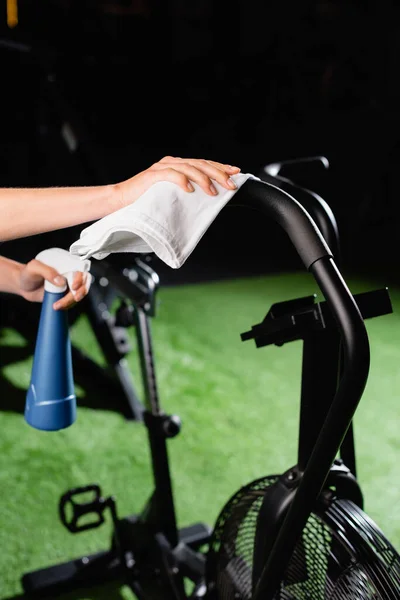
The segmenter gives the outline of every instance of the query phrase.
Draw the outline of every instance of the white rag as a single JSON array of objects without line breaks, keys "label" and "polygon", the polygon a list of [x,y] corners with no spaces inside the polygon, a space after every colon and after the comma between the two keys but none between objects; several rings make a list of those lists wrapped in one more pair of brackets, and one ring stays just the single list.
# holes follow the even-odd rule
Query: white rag
[{"label": "white rag", "polygon": [[93,258],[100,260],[112,253],[144,253],[153,252],[169,266],[176,269],[182,266],[219,213],[248,178],[259,179],[252,175],[240,173],[231,177],[238,187],[234,190],[228,190],[213,180],[213,182],[219,193],[215,196],[208,195],[197,184],[193,184],[196,191],[190,193],[186,192],[177,185],[169,182],[159,182],[153,185],[133,203],[111,214],[82,230],[80,238],[71,245],[70,252],[84,259]]}]

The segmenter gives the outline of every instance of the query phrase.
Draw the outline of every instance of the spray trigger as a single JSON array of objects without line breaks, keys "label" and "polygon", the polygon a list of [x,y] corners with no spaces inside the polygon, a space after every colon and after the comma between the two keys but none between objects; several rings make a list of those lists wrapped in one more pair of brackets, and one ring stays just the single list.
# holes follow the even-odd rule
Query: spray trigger
[{"label": "spray trigger", "polygon": [[[66,278],[70,290],[74,293],[72,286],[75,274],[78,271],[89,274],[88,275],[85,282],[87,291],[89,291],[92,278],[89,275],[91,261],[87,259],[82,260],[79,256],[73,255],[68,251],[60,248],[51,248],[40,252],[36,257],[36,259],[56,269],[58,273]],[[63,287],[55,285],[49,281],[46,280],[44,286],[46,291],[54,293],[59,293],[67,290],[67,286]]]}]

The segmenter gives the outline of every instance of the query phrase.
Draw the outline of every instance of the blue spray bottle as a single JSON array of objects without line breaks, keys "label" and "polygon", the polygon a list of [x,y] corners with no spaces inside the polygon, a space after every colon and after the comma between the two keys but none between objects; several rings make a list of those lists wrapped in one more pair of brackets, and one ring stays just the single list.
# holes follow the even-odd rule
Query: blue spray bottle
[{"label": "blue spray bottle", "polygon": [[[67,290],[67,284],[64,289],[45,280],[45,290],[35,348],[30,385],[27,393],[25,411],[25,419],[29,425],[39,430],[54,431],[66,428],[73,424],[76,419],[76,399],[75,395],[67,310],[53,310],[53,304],[64,296]],[[60,248],[51,248],[38,253],[36,259],[54,268],[67,279],[70,287],[76,271],[88,272],[90,268],[90,261],[81,259]]]}]

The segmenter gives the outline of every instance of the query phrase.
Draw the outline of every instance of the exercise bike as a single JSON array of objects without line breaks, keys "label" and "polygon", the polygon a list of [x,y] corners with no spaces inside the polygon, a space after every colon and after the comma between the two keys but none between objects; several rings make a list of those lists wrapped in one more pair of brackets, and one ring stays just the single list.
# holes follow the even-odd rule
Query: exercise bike
[{"label": "exercise bike", "polygon": [[[241,335],[243,341],[254,339],[257,347],[273,344],[280,346],[294,340],[303,339],[303,361],[298,459],[285,473],[261,478],[242,488],[227,502],[212,530],[203,523],[179,530],[176,520],[166,441],[179,433],[179,418],[163,413],[158,397],[148,314],[145,304],[127,305],[123,321],[136,327],[146,399],[143,421],[148,430],[155,486],[154,491],[141,515],[119,518],[114,497],[103,498],[98,484],[71,490],[60,499],[60,518],[68,530],[77,532],[101,525],[108,510],[114,525],[110,550],[23,575],[23,586],[28,595],[42,598],[70,590],[111,580],[127,584],[139,600],[177,600],[207,598],[211,600],[249,599],[254,600],[394,600],[400,597],[400,556],[378,528],[363,512],[363,496],[354,472],[339,455],[366,383],[369,370],[369,345],[364,319],[393,312],[387,289],[352,296],[335,264],[331,251],[315,224],[299,202],[281,188],[277,177],[274,184],[249,179],[236,194],[231,204],[253,208],[278,222],[287,233],[306,267],[314,277],[326,300],[318,303],[314,296],[274,304],[263,321]],[[132,281],[126,278],[120,284],[129,299]],[[93,499],[80,502],[78,497],[91,492]],[[297,187],[292,185],[292,194],[296,197]],[[88,515],[93,515],[93,522],[87,522]]]}]

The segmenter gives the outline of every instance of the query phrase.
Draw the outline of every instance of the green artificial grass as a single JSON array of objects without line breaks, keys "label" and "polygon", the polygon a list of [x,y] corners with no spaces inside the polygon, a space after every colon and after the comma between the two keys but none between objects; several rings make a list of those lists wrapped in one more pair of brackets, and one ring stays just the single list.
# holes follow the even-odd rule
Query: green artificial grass
[{"label": "green artificial grass", "polygon": [[[293,342],[281,348],[270,346],[257,350],[253,341],[241,343],[239,334],[262,320],[273,302],[302,296],[317,291],[312,278],[304,272],[160,289],[158,315],[151,321],[161,402],[166,411],[179,414],[183,423],[181,435],[169,442],[171,464],[179,525],[183,526],[195,521],[214,522],[222,506],[239,487],[255,478],[285,470],[296,462],[301,359],[301,342]],[[69,488],[96,482],[101,484],[104,495],[114,494],[117,500],[119,515],[124,516],[140,510],[151,490],[152,484],[145,428],[140,424],[128,422],[113,408],[112,399],[105,406],[100,391],[94,394],[77,385],[79,416],[74,426],[62,432],[48,433],[36,431],[24,422],[22,414],[26,390],[29,383],[32,358],[24,348],[25,340],[13,330],[1,331],[2,380],[2,411],[0,415],[0,599],[12,597],[21,593],[20,577],[22,573],[109,547],[110,525],[77,535],[69,534],[58,521],[57,508],[60,495]],[[397,420],[400,383],[400,289],[390,289],[395,313],[366,322],[371,344],[371,368],[369,381],[355,420],[359,479],[364,492],[366,512],[378,523],[395,546],[400,547],[398,464],[400,449]],[[82,316],[72,328],[71,335],[74,343],[99,362],[103,360],[87,321]],[[132,599],[130,591],[111,585],[62,597],[69,600]],[[377,288],[376,282],[350,279],[352,293]],[[135,347],[129,355],[129,362],[141,392]]]}]

